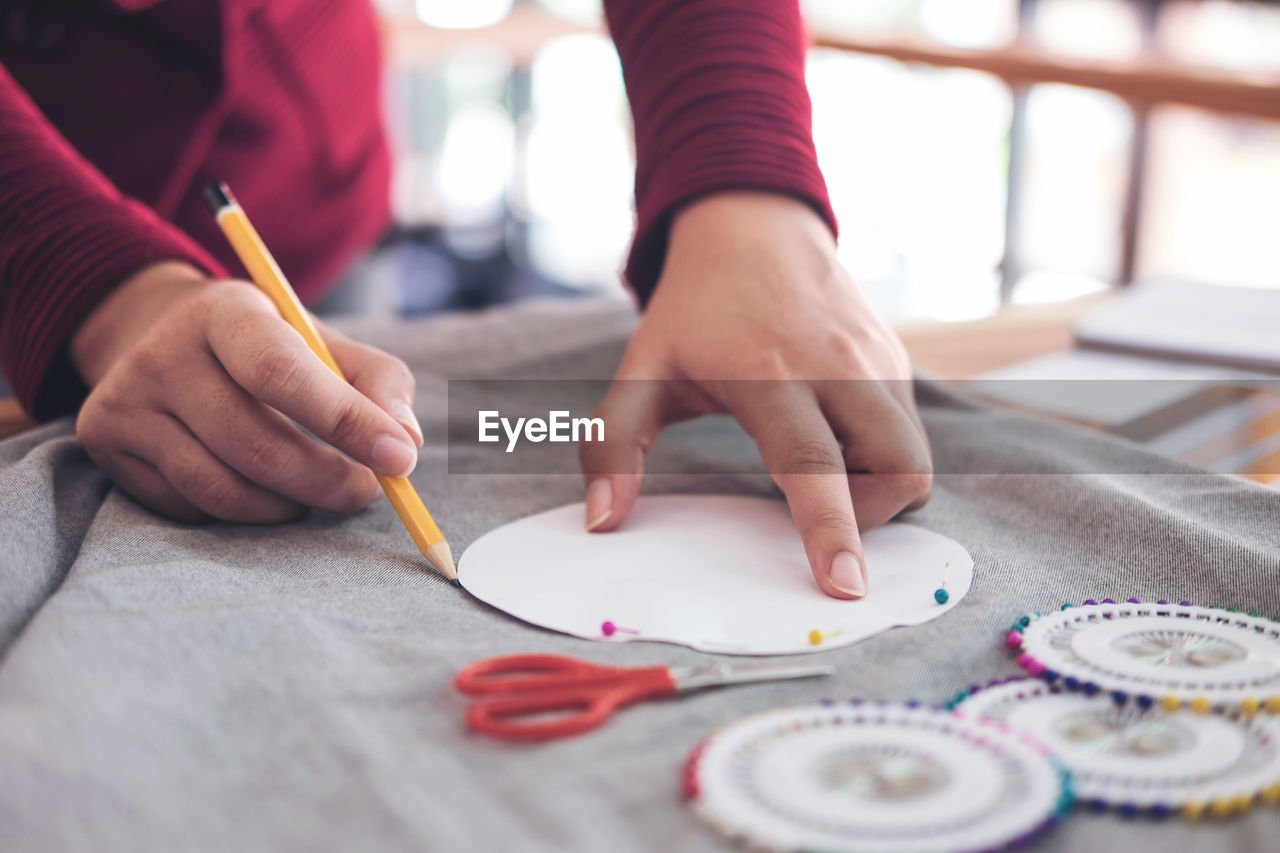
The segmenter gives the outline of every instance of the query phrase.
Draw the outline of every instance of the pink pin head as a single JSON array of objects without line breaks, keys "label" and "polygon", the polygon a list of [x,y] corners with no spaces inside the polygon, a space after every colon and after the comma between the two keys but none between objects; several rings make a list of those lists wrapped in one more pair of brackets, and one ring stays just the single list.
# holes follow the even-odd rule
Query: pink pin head
[{"label": "pink pin head", "polygon": [[620,632],[622,633],[637,634],[640,633],[635,630],[622,627],[609,620],[607,620],[601,623],[601,631],[604,636],[608,637]]},{"label": "pink pin head", "polygon": [[1020,647],[1022,642],[1022,636],[1021,632],[1015,631],[1011,631],[1006,634],[1005,642],[1006,646],[1011,649],[1016,649]]}]

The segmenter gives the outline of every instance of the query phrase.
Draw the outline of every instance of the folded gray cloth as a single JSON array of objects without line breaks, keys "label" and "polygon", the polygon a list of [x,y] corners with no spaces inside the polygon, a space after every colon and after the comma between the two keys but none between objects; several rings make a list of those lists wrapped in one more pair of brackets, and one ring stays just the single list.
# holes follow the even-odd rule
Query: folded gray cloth
[{"label": "folded gray cloth", "polygon": [[[932,502],[910,520],[962,542],[976,558],[974,586],[962,605],[938,620],[820,655],[837,669],[834,678],[727,688],[632,707],[589,736],[540,746],[511,746],[468,735],[450,679],[459,668],[482,657],[519,652],[565,653],[620,664],[695,663],[707,656],[658,644],[596,645],[524,625],[467,597],[428,570],[385,500],[350,519],[321,514],[284,526],[175,525],[148,513],[115,490],[88,460],[66,419],[0,443],[0,845],[4,851],[357,850],[718,850],[726,844],[694,819],[678,798],[679,769],[687,752],[712,729],[751,711],[850,695],[941,702],[963,686],[1017,671],[1000,640],[1017,615],[1091,597],[1188,599],[1280,614],[1280,492],[1158,461],[1140,449],[1102,436],[979,408],[925,383],[919,398],[941,469],[979,471],[1022,465],[1041,474],[939,476]],[[608,377],[634,319],[625,304],[547,303],[414,323],[364,322],[347,330],[406,359],[419,377],[417,405],[427,442],[413,480],[459,553],[480,534],[517,517],[582,498],[577,476],[447,475],[446,377]],[[1080,814],[1040,846],[1044,850],[1275,850],[1280,818],[1275,809],[1220,824],[1151,823]],[[773,492],[758,476],[655,477],[650,490]]]}]

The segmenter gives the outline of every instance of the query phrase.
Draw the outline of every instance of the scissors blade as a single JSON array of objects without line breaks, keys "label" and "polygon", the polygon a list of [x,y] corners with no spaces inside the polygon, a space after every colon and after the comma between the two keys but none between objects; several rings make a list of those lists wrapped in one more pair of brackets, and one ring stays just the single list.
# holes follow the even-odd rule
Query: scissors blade
[{"label": "scissors blade", "polygon": [[682,691],[714,686],[777,680],[794,679],[830,675],[833,671],[831,667],[826,665],[774,664],[752,665],[721,664],[707,667],[672,667],[670,672],[678,690]]}]

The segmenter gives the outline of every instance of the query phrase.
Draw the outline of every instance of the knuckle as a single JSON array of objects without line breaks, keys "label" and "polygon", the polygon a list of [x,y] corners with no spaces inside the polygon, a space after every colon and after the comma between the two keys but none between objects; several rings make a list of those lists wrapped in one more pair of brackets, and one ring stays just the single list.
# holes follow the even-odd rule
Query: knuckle
[{"label": "knuckle", "polygon": [[145,344],[134,349],[129,356],[129,372],[145,380],[156,382],[163,381],[169,374],[173,360],[170,355],[164,352],[157,346]]},{"label": "knuckle", "polygon": [[843,473],[845,469],[843,461],[833,447],[820,439],[801,439],[790,445],[785,454],[784,463],[786,470],[780,473],[799,475],[810,474],[829,474],[835,472]]},{"label": "knuckle", "polygon": [[203,466],[185,460],[177,465],[174,476],[176,490],[202,511],[216,518],[229,518],[240,508],[245,496],[243,487],[228,473],[209,470]]},{"label": "knuckle", "polygon": [[351,446],[360,435],[364,427],[365,420],[361,407],[356,400],[347,400],[337,405],[332,412],[327,438],[331,444],[341,447]]},{"label": "knuckle", "polygon": [[351,514],[361,511],[373,501],[378,492],[378,485],[376,480],[368,470],[351,465],[342,487],[335,494],[331,510],[344,514]]},{"label": "knuckle", "polygon": [[933,480],[933,475],[931,471],[918,471],[902,475],[905,481],[904,485],[904,489],[912,494],[919,495],[927,494],[931,491]]},{"label": "knuckle", "polygon": [[841,331],[829,336],[825,348],[826,352],[825,357],[833,359],[836,363],[845,366],[859,364],[863,361],[863,351],[866,344],[848,333]]},{"label": "knuckle", "polygon": [[198,502],[210,515],[219,518],[228,518],[234,515],[243,503],[244,491],[230,476],[219,475],[208,478],[203,482]]},{"label": "knuckle", "polygon": [[898,463],[890,473],[900,476],[905,484],[912,484],[927,489],[931,486],[933,474],[933,466],[929,455],[927,451],[920,449]]},{"label": "knuckle", "polygon": [[205,288],[201,295],[204,301],[198,304],[212,312],[218,312],[223,319],[232,319],[243,316],[247,312],[255,312],[267,310],[273,310],[269,301],[258,287],[250,281],[232,278],[219,281],[217,287]]},{"label": "knuckle", "polygon": [[254,285],[236,280],[226,280],[218,283],[216,287],[205,288],[191,303],[191,308],[201,319],[206,329],[218,328],[222,334],[235,339],[242,339],[249,335],[254,316],[265,312],[261,302],[265,297]]},{"label": "knuckle", "polygon": [[77,417],[75,429],[77,436],[81,442],[87,449],[94,450],[104,447],[107,442],[105,420],[101,414],[100,404],[91,396],[85,403]]},{"label": "knuckle", "polygon": [[130,385],[117,381],[115,376],[108,376],[102,384],[92,391],[86,403],[93,403],[95,418],[100,420],[119,419],[136,413],[141,406],[141,401]]},{"label": "knuckle", "polygon": [[258,350],[250,360],[251,380],[256,390],[274,397],[289,397],[296,391],[302,375],[302,364],[300,355],[296,350],[282,344],[269,344]]},{"label": "knuckle", "polygon": [[812,528],[838,532],[843,535],[856,530],[856,526],[850,516],[836,508],[828,506],[823,506],[813,510],[808,519],[809,524]]},{"label": "knuckle", "polygon": [[295,470],[297,453],[289,444],[278,440],[262,440],[251,450],[244,473],[252,480],[260,482],[269,477],[288,477],[290,472]]},{"label": "knuckle", "polygon": [[899,485],[907,500],[906,509],[917,509],[924,506],[931,497],[933,476],[931,472],[922,471],[898,475]]},{"label": "knuckle", "polygon": [[760,350],[751,357],[746,374],[758,380],[771,381],[782,381],[794,378],[795,372],[790,365],[791,359],[787,350],[780,347],[771,347]]},{"label": "knuckle", "polygon": [[228,289],[224,287],[204,287],[190,299],[188,304],[191,311],[197,316],[212,319],[220,317],[228,301],[234,298],[234,294],[228,296]]}]

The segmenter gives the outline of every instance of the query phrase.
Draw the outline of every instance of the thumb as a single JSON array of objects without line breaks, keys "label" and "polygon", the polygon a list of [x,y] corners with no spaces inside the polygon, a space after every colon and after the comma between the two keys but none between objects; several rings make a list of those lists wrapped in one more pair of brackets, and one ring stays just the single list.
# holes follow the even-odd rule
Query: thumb
[{"label": "thumb", "polygon": [[424,442],[422,430],[413,410],[415,383],[412,373],[403,361],[380,350],[355,341],[317,322],[317,327],[348,381],[359,391],[403,426],[420,448]]},{"label": "thumb", "polygon": [[660,381],[615,379],[594,414],[604,422],[604,440],[580,444],[579,456],[586,488],[586,530],[596,532],[611,531],[623,522],[633,507],[643,482],[644,457],[664,425],[663,408],[663,388],[666,383]]}]

